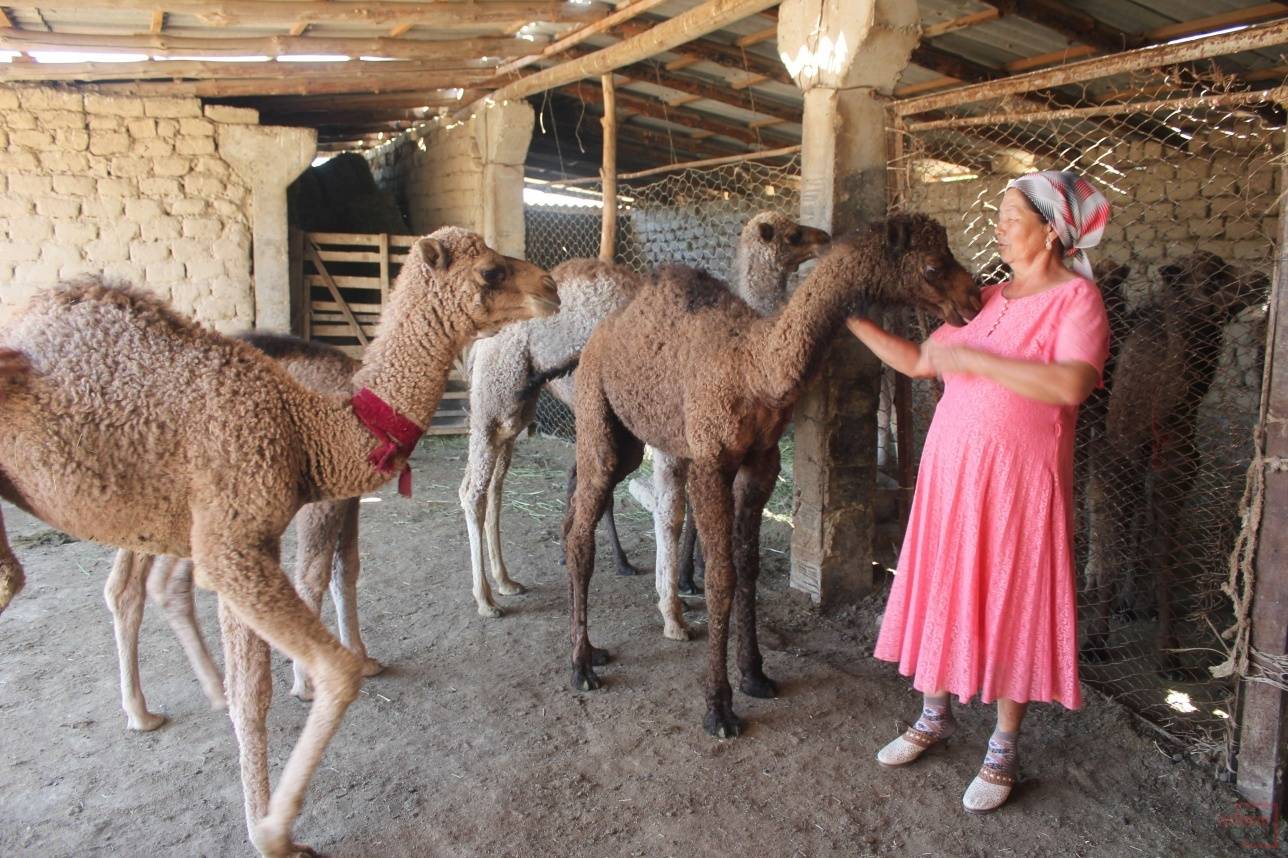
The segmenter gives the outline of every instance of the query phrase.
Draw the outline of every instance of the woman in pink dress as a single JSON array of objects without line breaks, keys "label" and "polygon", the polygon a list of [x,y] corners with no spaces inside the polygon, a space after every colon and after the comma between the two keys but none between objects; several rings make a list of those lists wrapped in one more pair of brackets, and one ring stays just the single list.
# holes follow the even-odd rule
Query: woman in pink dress
[{"label": "woman in pink dress", "polygon": [[1074,571],[1072,557],[1072,462],[1077,408],[1099,383],[1108,348],[1108,320],[1083,249],[1097,245],[1108,217],[1108,201],[1087,182],[1067,171],[1030,174],[1010,183],[1002,199],[995,234],[999,254],[1013,274],[1009,281],[983,290],[983,309],[964,327],[941,326],[921,347],[860,318],[849,321],[850,330],[890,367],[913,377],[942,377],[946,386],[925,442],[909,523],[875,651],[876,658],[894,662],[924,696],[921,718],[876,755],[883,766],[904,766],[955,731],[949,695],[997,703],[997,722],[982,768],[962,798],[966,811],[989,812],[1004,804],[1018,775],[1016,741],[1028,703],[1060,701],[1068,709],[1080,708]]}]

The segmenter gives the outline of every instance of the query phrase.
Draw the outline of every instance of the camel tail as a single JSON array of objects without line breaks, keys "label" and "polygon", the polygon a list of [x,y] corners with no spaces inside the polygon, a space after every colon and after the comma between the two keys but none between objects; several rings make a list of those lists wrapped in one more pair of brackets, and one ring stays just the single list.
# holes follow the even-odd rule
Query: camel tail
[{"label": "camel tail", "polygon": [[531,374],[527,380],[519,395],[520,402],[525,402],[536,396],[543,387],[550,381],[567,376],[577,369],[580,356],[576,355],[563,363],[544,371]]}]

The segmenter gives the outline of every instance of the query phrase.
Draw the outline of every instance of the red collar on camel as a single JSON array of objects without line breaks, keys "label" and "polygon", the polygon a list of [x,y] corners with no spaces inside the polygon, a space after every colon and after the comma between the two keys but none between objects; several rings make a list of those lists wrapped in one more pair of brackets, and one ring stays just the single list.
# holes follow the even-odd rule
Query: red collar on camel
[{"label": "red collar on camel", "polygon": [[[393,460],[399,456],[409,457],[414,449],[424,430],[411,420],[398,412],[389,404],[368,388],[362,388],[353,395],[351,402],[355,415],[373,435],[382,442],[368,455],[368,462],[382,473],[393,474]],[[400,472],[398,489],[400,494],[406,497],[412,497],[411,470],[409,462]]]}]

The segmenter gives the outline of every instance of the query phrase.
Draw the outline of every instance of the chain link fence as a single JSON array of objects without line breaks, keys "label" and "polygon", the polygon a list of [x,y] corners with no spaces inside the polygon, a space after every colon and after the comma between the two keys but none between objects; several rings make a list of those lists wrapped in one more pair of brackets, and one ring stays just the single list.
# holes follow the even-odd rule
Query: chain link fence
[{"label": "chain link fence", "polygon": [[[1112,351],[1104,385],[1081,410],[1076,441],[1076,538],[1084,678],[1219,767],[1228,765],[1235,677],[1224,669],[1235,641],[1243,637],[1227,586],[1260,403],[1269,281],[1276,257],[1284,145],[1284,114],[1275,92],[1240,92],[1222,75],[1186,67],[1087,82],[1077,103],[1099,107],[1066,108],[1064,96],[1014,98],[980,102],[928,119],[894,119],[891,167],[895,208],[930,214],[946,224],[955,255],[987,284],[1005,279],[991,236],[1000,195],[1009,179],[1034,170],[1067,169],[1082,173],[1106,194],[1113,209],[1102,243],[1091,253],[1111,323]],[[916,460],[939,391],[935,384],[918,382],[901,398],[889,394],[894,416],[882,435],[894,447],[899,416],[911,423],[909,459]],[[904,316],[898,324],[912,339],[925,337],[925,320]]]}]

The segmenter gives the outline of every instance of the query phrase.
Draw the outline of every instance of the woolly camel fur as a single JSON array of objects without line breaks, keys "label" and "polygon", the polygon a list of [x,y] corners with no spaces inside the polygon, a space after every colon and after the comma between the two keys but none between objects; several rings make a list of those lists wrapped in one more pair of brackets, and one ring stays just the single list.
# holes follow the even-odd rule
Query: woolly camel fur
[{"label": "woolly camel fur", "polygon": [[[538,395],[543,388],[574,410],[574,372],[579,354],[597,324],[629,302],[641,287],[641,277],[627,268],[593,259],[575,259],[562,263],[551,271],[560,293],[561,311],[556,317],[515,325],[475,347],[471,366],[470,451],[460,493],[470,542],[473,591],[479,613],[486,617],[501,617],[484,574],[480,531],[486,534],[489,566],[499,591],[505,596],[523,592],[523,586],[510,577],[501,553],[500,514],[504,480],[517,437],[534,418]],[[742,231],[735,258],[739,294],[762,313],[771,311],[785,300],[786,277],[828,242],[826,232],[801,226],[774,212],[763,212],[753,217]],[[635,574],[619,542],[610,496],[605,511],[618,574]],[[677,601],[673,609],[663,609],[666,637],[688,638]],[[675,579],[660,548],[654,573],[660,598],[671,604],[664,586]]]},{"label": "woolly camel fur", "polygon": [[[199,327],[148,295],[89,281],[42,292],[0,334],[0,344],[24,353],[32,372],[7,386],[0,413],[0,495],[44,521],[75,536],[141,552],[194,558],[196,583],[218,593],[230,712],[239,741],[246,814],[252,842],[263,856],[312,855],[290,837],[309,780],[361,681],[362,661],[332,636],[296,592],[278,563],[280,536],[302,504],[356,496],[381,486],[405,463],[412,444],[374,437],[348,398],[318,394],[300,385],[281,366],[250,346]],[[472,233],[449,227],[417,242],[408,255],[380,329],[353,381],[353,390],[370,392],[419,428],[429,424],[458,351],[482,332],[556,310],[558,298],[549,276],[534,265],[498,255]],[[317,694],[301,734],[270,796],[264,722],[270,697],[269,644],[305,666]],[[22,570],[0,529],[0,610],[23,586]]]},{"label": "woolly camel fur", "polygon": [[1110,615],[1116,603],[1133,617],[1149,588],[1136,585],[1137,574],[1152,576],[1158,618],[1155,640],[1164,672],[1182,678],[1174,651],[1179,645],[1174,628],[1172,587],[1178,568],[1184,564],[1185,533],[1179,520],[1199,467],[1199,450],[1196,437],[1198,409],[1215,377],[1221,357],[1224,327],[1245,309],[1265,299],[1270,283],[1264,275],[1242,273],[1211,252],[1197,252],[1159,269],[1163,292],[1127,317],[1128,332],[1120,345],[1105,411],[1103,444],[1092,456],[1088,494],[1091,537],[1085,574],[1091,606],[1082,653],[1098,661],[1109,657]]},{"label": "woolly camel fur", "polygon": [[[958,325],[979,309],[978,289],[950,253],[944,228],[926,218],[899,216],[835,243],[777,315],[763,318],[706,273],[677,265],[660,268],[632,303],[598,327],[582,353],[577,390],[577,489],[564,526],[571,594],[572,688],[587,691],[600,686],[591,659],[606,660],[590,643],[587,627],[587,593],[594,560],[593,527],[612,488],[638,466],[646,443],[687,466],[687,485],[706,559],[709,638],[704,727],[715,736],[730,737],[740,732],[727,677],[726,655],[731,605],[738,621],[738,664],[744,693],[773,697],[776,686],[764,674],[754,625],[761,513],[779,471],[778,441],[805,386],[847,318],[864,312],[871,303],[907,301],[931,308]],[[671,520],[678,522],[681,509],[671,510]]]},{"label": "woolly camel fur", "polygon": [[[688,640],[689,634],[679,596],[701,594],[693,580],[694,556],[699,549],[696,538],[696,528],[688,523],[693,519],[692,506],[685,502],[684,478],[686,463],[657,448],[653,455],[652,509],[656,541],[655,586],[666,639]],[[766,316],[781,308],[787,299],[787,279],[805,262],[822,254],[830,244],[830,235],[825,231],[801,225],[778,213],[762,212],[751,219],[743,228],[735,255],[735,294],[760,316]],[[681,540],[682,525],[690,529]]]},{"label": "woolly camel fur", "polygon": [[[130,730],[151,731],[165,723],[165,717],[148,711],[138,670],[138,642],[145,592],[163,611],[214,709],[225,708],[222,677],[211,659],[195,619],[191,561],[167,556],[155,557],[123,549],[118,552],[103,593],[113,615],[119,665],[122,702]],[[363,676],[372,676],[383,670],[379,662],[366,656],[357,617],[357,581],[360,569],[358,550],[358,498],[305,505],[296,516],[297,556],[294,572],[295,588],[316,613],[320,613],[322,593],[329,586],[335,603],[340,641],[363,660]],[[349,393],[352,377],[362,364],[334,347],[282,335],[246,334],[239,337],[280,363],[297,381],[315,391],[343,396]],[[292,694],[306,700],[313,695],[302,665],[295,664]]]}]

